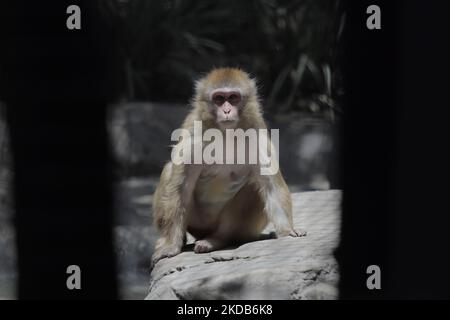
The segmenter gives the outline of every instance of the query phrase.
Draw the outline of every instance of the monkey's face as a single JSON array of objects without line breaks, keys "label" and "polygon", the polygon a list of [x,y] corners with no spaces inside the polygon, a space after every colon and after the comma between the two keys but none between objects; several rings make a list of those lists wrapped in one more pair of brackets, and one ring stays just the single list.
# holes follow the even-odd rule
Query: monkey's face
[{"label": "monkey's face", "polygon": [[257,98],[256,85],[254,80],[249,78],[248,74],[238,69],[232,68],[220,68],[212,71],[203,78],[196,82],[196,109],[201,111],[202,116],[202,120],[209,120],[213,119],[219,129],[234,129],[238,127],[240,122],[246,117],[246,110],[250,102],[256,102]]},{"label": "monkey's face", "polygon": [[225,128],[235,128],[239,120],[240,107],[242,109],[242,96],[240,91],[235,89],[231,89],[222,88],[213,91],[211,95],[211,101],[212,109],[217,123],[220,127]]}]

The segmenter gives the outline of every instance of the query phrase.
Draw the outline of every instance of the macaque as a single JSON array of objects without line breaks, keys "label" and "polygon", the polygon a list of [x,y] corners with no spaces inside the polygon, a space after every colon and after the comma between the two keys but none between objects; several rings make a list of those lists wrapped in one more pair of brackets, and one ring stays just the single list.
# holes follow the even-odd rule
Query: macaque
[{"label": "macaque", "polygon": [[[298,237],[306,235],[304,231],[294,229],[293,223],[291,198],[289,190],[280,171],[272,175],[260,175],[260,163],[252,164],[247,162],[234,164],[222,163],[205,164],[191,163],[176,164],[172,161],[166,164],[162,172],[159,184],[154,195],[154,224],[161,234],[157,242],[152,259],[152,265],[163,258],[177,255],[181,251],[188,231],[196,240],[194,247],[195,253],[204,253],[220,249],[234,243],[240,243],[256,240],[269,222],[273,224],[277,236],[287,236]],[[267,129],[262,113],[255,82],[248,74],[241,70],[232,68],[220,68],[212,71],[196,83],[195,94],[192,104],[193,108],[181,126],[193,135],[193,139],[183,139],[176,144],[174,150],[187,144],[201,143],[203,147],[209,143],[196,138],[193,127],[195,121],[201,121],[203,131],[213,128],[223,133],[229,129]],[[230,152],[224,145],[224,155]]]}]

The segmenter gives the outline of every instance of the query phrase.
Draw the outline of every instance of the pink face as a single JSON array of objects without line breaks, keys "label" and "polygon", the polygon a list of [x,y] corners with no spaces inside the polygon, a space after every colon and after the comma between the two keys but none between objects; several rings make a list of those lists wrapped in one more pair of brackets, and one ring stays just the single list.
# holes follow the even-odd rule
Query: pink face
[{"label": "pink face", "polygon": [[235,90],[222,90],[218,90],[213,92],[212,97],[212,101],[214,105],[215,109],[216,117],[216,121],[221,125],[225,127],[231,127],[235,126],[239,119],[239,107],[241,104],[241,95],[239,91]]}]

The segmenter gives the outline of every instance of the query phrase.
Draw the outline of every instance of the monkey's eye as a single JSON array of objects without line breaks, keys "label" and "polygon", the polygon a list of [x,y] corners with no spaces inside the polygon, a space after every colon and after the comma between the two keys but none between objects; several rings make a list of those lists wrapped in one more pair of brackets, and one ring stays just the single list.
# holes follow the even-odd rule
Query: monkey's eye
[{"label": "monkey's eye", "polygon": [[240,96],[236,94],[231,94],[228,99],[229,103],[235,106],[240,102]]},{"label": "monkey's eye", "polygon": [[224,96],[220,95],[215,95],[213,98],[213,100],[214,104],[218,106],[222,106],[224,104],[225,100],[226,100]]}]

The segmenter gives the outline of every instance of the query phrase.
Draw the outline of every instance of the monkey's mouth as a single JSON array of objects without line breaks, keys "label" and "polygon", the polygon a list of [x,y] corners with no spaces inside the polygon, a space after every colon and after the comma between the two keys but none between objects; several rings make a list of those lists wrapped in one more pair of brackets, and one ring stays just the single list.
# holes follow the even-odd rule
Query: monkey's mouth
[{"label": "monkey's mouth", "polygon": [[230,129],[236,127],[237,123],[238,122],[234,119],[224,119],[219,122],[219,126],[225,129]]},{"label": "monkey's mouth", "polygon": [[237,119],[224,119],[220,121],[220,124],[224,126],[231,126],[235,125],[237,121],[235,120]]}]

